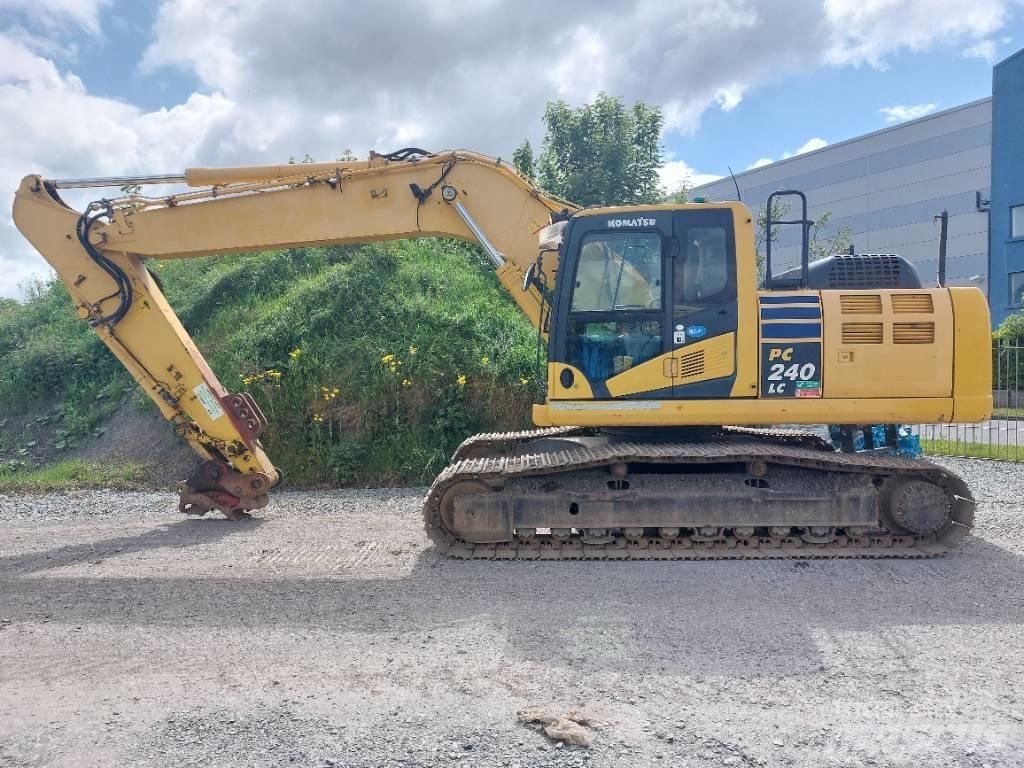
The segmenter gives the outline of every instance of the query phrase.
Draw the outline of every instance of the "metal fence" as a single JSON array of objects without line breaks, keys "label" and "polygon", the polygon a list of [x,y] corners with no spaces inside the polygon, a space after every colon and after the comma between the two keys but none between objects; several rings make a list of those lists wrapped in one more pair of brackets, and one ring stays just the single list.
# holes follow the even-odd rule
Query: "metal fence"
[{"label": "metal fence", "polygon": [[990,420],[977,424],[940,424],[916,425],[911,429],[919,435],[923,451],[928,454],[992,458],[1024,462],[1024,367],[1024,344],[1019,340],[994,342],[992,352],[994,413]]}]

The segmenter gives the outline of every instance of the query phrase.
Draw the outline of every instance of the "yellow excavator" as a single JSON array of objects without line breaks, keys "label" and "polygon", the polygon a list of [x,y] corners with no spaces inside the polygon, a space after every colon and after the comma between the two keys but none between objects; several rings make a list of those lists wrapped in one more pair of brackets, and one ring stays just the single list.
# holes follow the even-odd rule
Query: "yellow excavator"
[{"label": "yellow excavator", "polygon": [[[977,288],[924,288],[910,263],[893,255],[848,255],[809,262],[806,198],[790,189],[775,194],[798,196],[803,217],[768,221],[766,274],[759,288],[752,213],[739,201],[580,209],[539,189],[504,162],[469,151],[430,153],[411,148],[361,161],[186,170],[182,175],[57,180],[27,175],[15,196],[14,222],[66,283],[80,318],[90,325],[204,461],[181,485],[180,511],[200,515],[215,509],[234,519],[264,506],[281,477],[258,440],[267,422],[249,393],[231,393],[218,381],[169,305],[142,259],[172,259],[281,248],[417,237],[450,237],[478,243],[507,290],[547,341],[547,401],[532,408],[537,430],[469,437],[434,482],[424,501],[425,530],[437,547],[454,556],[470,558],[686,559],[776,557],[915,557],[939,554],[959,542],[972,526],[975,503],[963,480],[933,463],[894,455],[895,429],[869,425],[981,421],[992,409],[989,313],[985,298]],[[780,224],[800,229],[801,264],[773,275],[771,245]],[[61,201],[60,189],[91,187],[130,190],[75,211]],[[840,447],[809,431],[774,426],[837,424]],[[144,196],[146,185],[178,185],[171,194]]]}]

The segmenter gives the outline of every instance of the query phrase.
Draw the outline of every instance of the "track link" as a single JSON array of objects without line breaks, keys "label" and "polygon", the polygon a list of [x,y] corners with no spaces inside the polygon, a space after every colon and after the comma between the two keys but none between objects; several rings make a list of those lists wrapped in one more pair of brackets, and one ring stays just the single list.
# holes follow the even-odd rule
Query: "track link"
[{"label": "track link", "polygon": [[[466,441],[456,452],[453,462],[436,479],[424,501],[425,529],[434,544],[451,557],[474,559],[672,559],[677,560],[811,558],[928,558],[947,552],[964,538],[972,526],[975,503],[965,483],[957,476],[930,462],[899,457],[835,452],[830,443],[815,435],[797,431],[726,427],[715,440],[696,442],[617,442],[591,447],[576,445],[562,449],[533,452],[524,449],[530,441],[551,437],[565,437],[584,432],[575,428],[483,435]],[[944,489],[951,500],[951,523],[928,537],[882,527],[849,535],[841,528],[826,542],[805,541],[799,535],[779,537],[760,535],[737,537],[724,528],[714,541],[683,535],[674,538],[613,536],[609,542],[590,545],[575,529],[570,537],[558,539],[541,533],[528,541],[482,544],[464,540],[444,525],[441,509],[444,493],[461,482],[497,486],[513,478],[557,475],[625,463],[699,465],[761,461],[773,466],[856,474],[889,480],[920,479]],[[485,455],[496,450],[518,449],[518,455]],[[463,451],[465,446],[485,450],[478,451]]]}]

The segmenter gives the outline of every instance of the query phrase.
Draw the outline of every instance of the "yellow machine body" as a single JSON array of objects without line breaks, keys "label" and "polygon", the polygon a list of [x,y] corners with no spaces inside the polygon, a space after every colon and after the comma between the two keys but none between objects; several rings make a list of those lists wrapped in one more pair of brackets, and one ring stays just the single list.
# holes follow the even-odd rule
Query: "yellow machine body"
[{"label": "yellow machine body", "polygon": [[[794,307],[821,306],[820,336],[777,339],[771,328],[781,323],[757,319],[758,296],[780,296],[759,291],[747,299],[752,307],[736,333],[718,336],[657,357],[607,380],[608,391],[618,397],[663,389],[669,382],[698,383],[737,373],[729,399],[658,400],[654,399],[596,399],[582,371],[566,364],[550,363],[548,403],[534,406],[533,417],[537,426],[630,426],[795,423],[919,423],[976,422],[989,417],[992,409],[992,367],[987,345],[978,342],[989,333],[989,312],[982,293],[973,287],[858,291],[807,291],[787,293]],[[796,382],[785,377],[796,344],[820,344],[820,388],[804,396],[780,399],[765,396],[773,382],[759,375],[764,366],[783,366],[778,384],[793,386]],[[568,367],[574,372],[574,383],[569,389],[560,385],[560,373]]]}]

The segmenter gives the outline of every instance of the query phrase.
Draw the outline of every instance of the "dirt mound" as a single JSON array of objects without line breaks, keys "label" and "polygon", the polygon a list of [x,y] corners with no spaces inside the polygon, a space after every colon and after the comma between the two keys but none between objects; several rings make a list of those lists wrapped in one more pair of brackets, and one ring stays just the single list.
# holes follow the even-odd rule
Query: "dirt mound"
[{"label": "dirt mound", "polygon": [[129,400],[124,402],[103,426],[105,430],[102,436],[84,439],[79,446],[66,454],[66,458],[79,458],[94,462],[118,462],[131,461],[144,466],[143,483],[157,487],[174,487],[178,481],[184,479],[201,460],[184,441],[174,435],[173,427],[158,414],[143,412]]}]

